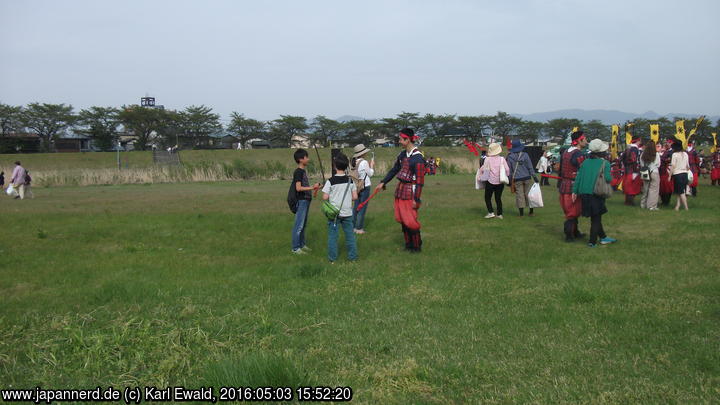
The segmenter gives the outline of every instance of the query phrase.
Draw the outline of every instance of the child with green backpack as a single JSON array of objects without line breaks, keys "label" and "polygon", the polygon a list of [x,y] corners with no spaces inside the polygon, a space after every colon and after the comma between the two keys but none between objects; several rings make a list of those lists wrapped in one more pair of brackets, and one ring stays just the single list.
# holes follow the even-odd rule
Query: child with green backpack
[{"label": "child with green backpack", "polygon": [[354,183],[351,179],[345,172],[349,164],[348,158],[344,154],[340,154],[335,157],[334,161],[336,169],[336,174],[327,180],[323,188],[323,211],[328,218],[328,259],[332,264],[338,259],[338,227],[342,228],[345,235],[345,240],[348,253],[348,258],[351,262],[357,259],[357,250],[355,236],[353,230],[354,226],[353,215],[353,203],[358,197],[357,189]]}]

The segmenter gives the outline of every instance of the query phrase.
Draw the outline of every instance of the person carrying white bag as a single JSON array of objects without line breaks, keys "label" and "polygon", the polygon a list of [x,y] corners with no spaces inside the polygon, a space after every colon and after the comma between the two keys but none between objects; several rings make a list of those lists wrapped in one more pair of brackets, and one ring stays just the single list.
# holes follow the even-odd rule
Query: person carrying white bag
[{"label": "person carrying white bag", "polygon": [[543,200],[540,185],[540,183],[534,183],[531,187],[528,193],[528,200],[530,209],[537,208],[543,208]]}]

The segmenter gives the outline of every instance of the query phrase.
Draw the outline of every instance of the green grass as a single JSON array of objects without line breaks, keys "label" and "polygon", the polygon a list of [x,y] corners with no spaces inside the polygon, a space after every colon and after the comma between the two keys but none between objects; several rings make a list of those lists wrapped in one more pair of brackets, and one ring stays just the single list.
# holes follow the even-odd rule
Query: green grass
[{"label": "green grass", "polygon": [[[504,193],[505,220],[485,220],[481,193],[472,188],[472,175],[428,176],[421,217],[424,244],[421,256],[403,252],[400,228],[392,218],[391,190],[381,194],[370,203],[365,234],[358,239],[360,261],[347,264],[344,248],[336,265],[326,263],[326,226],[316,201],[312,203],[307,236],[312,253],[299,257],[289,254],[292,217],[285,204],[286,181],[35,188],[35,200],[0,199],[3,237],[0,252],[0,386],[61,388],[106,386],[299,385],[352,386],[356,403],[717,403],[720,396],[720,278],[718,260],[720,189],[703,184],[698,198],[690,198],[690,212],[651,212],[623,206],[620,195],[609,200],[604,229],[620,243],[589,249],[581,242],[570,244],[562,242],[562,216],[554,187],[543,188],[546,205],[534,218],[517,218],[511,193]],[[582,231],[588,231],[588,220],[580,219]]]}]

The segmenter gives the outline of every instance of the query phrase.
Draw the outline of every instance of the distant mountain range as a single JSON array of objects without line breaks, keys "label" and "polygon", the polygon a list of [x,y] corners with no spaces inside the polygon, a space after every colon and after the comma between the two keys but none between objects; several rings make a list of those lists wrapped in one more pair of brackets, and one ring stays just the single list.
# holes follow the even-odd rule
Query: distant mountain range
[{"label": "distant mountain range", "polygon": [[[554,119],[561,118],[571,118],[578,119],[583,121],[598,120],[608,125],[615,124],[622,124],[637,118],[652,120],[665,117],[671,120],[675,117],[695,118],[698,115],[683,113],[671,113],[663,115],[650,111],[641,114],[631,113],[614,110],[594,110],[572,109],[561,110],[528,114],[512,114],[512,115],[529,121],[544,122]],[[344,122],[367,119],[361,117],[349,115],[344,115],[336,119],[337,121]],[[715,125],[720,118],[720,114],[711,116],[706,116],[706,120]]]}]

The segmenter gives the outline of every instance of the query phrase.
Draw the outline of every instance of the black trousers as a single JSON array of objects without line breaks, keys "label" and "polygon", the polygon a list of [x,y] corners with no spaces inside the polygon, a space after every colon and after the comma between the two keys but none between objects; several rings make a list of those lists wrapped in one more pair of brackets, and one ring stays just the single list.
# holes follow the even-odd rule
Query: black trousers
[{"label": "black trousers", "polygon": [[598,237],[602,239],[606,237],[601,220],[602,215],[596,215],[590,217],[591,225],[590,230],[589,243],[593,243],[593,244],[597,243]]},{"label": "black trousers", "polygon": [[[485,191],[485,203],[489,214],[493,212],[497,215],[502,215],[502,202],[501,198],[502,194],[505,184],[501,183],[497,185],[491,184],[490,182],[486,182]],[[495,195],[495,199],[497,210],[494,212],[491,201],[493,194]]]},{"label": "black trousers", "polygon": [[550,185],[548,177],[541,176],[541,178],[540,185],[542,186],[546,185],[548,186]]}]

